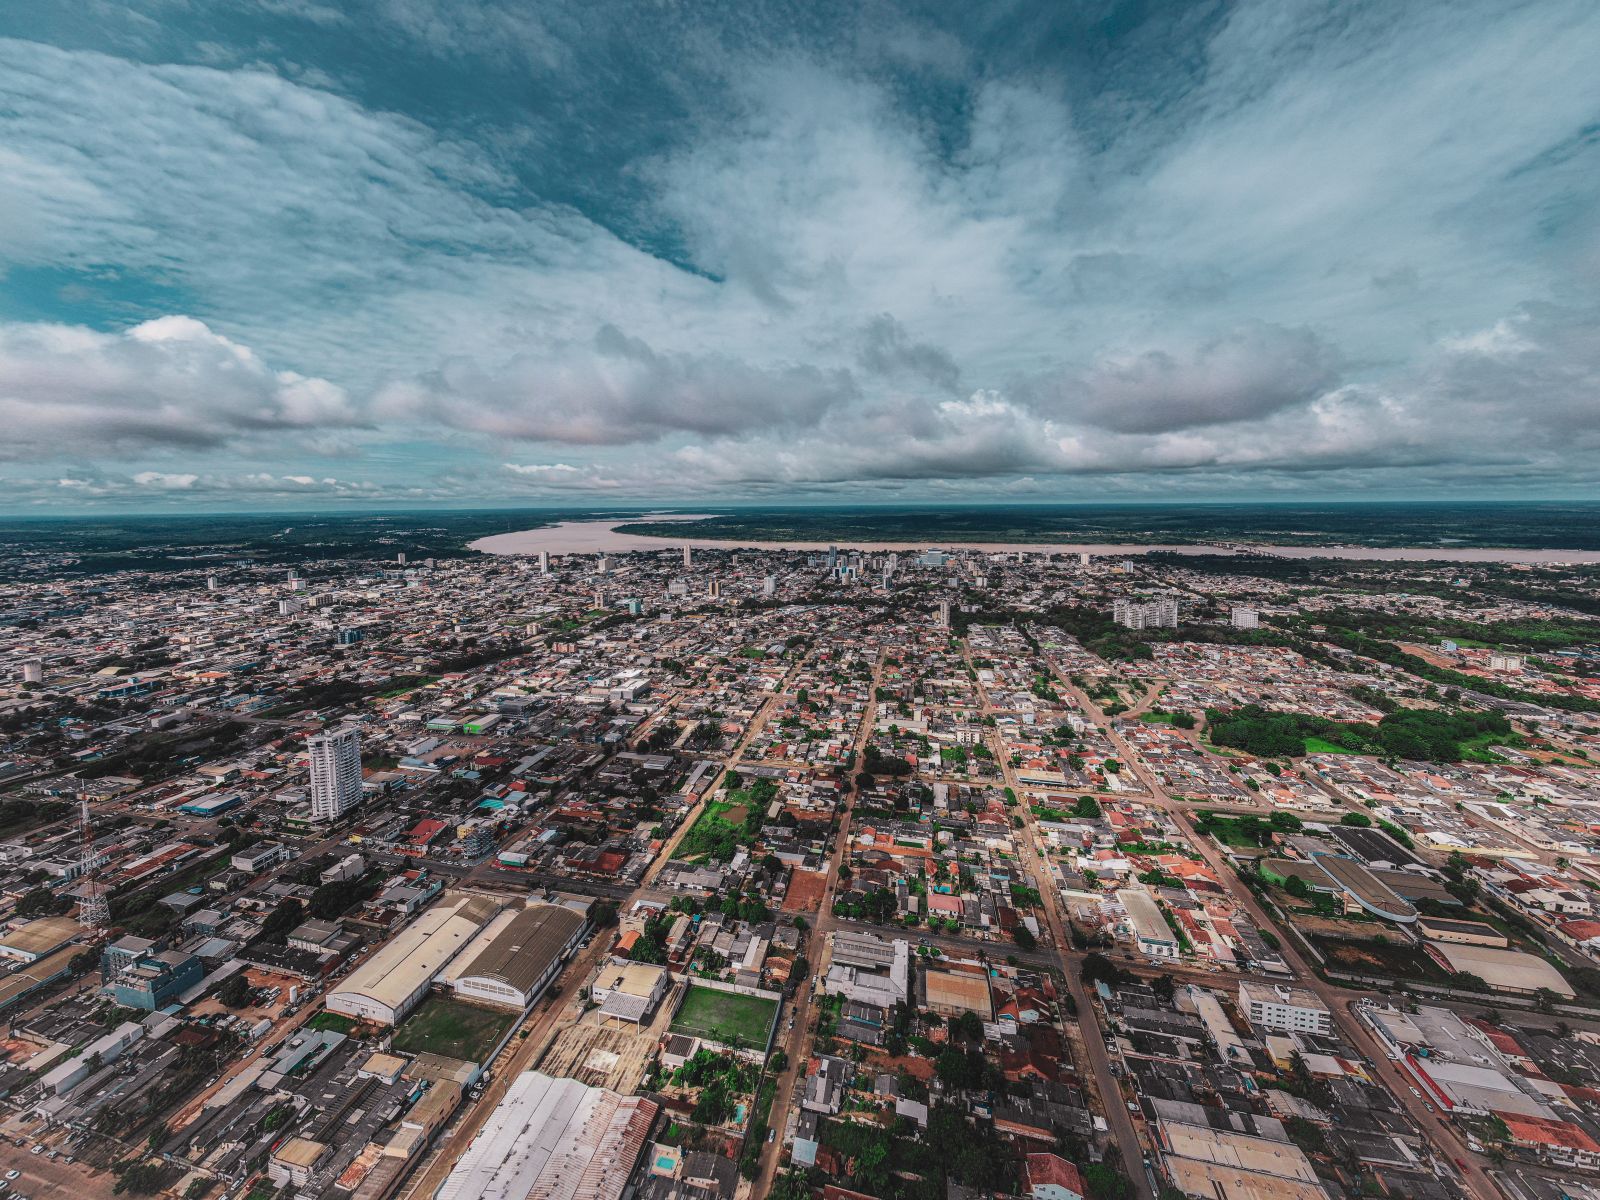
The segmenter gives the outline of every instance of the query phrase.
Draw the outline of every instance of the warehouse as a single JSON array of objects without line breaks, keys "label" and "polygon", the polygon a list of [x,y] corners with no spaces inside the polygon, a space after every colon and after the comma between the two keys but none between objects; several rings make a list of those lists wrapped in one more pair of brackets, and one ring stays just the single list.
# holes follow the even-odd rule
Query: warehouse
[{"label": "warehouse", "polygon": [[1117,898],[1127,915],[1127,924],[1138,950],[1149,957],[1164,958],[1177,958],[1181,955],[1178,939],[1167,924],[1159,905],[1147,892],[1136,889],[1122,889],[1117,892]]},{"label": "warehouse", "polygon": [[591,999],[600,1004],[600,1016],[642,1025],[649,1021],[671,984],[671,976],[665,968],[642,963],[618,963],[614,961],[604,964],[591,985]]},{"label": "warehouse", "polygon": [[488,896],[450,892],[352,973],[340,987],[326,995],[327,1010],[387,1025],[394,1025],[423,999],[436,976],[456,957],[499,912],[503,902]]},{"label": "warehouse", "polygon": [[48,957],[79,939],[84,929],[71,917],[51,916],[29,921],[0,933],[0,958],[29,963]]},{"label": "warehouse", "polygon": [[564,961],[580,943],[590,924],[583,915],[571,908],[557,904],[537,903],[517,912],[491,936],[480,937],[465,955],[451,983],[456,996],[481,1003],[518,1009],[527,1008],[559,973]]},{"label": "warehouse", "polygon": [[518,1076],[436,1194],[439,1200],[526,1200],[534,1195],[544,1200],[620,1200],[649,1136],[659,1107],[652,1101],[587,1086],[578,1081],[530,1071]]},{"label": "warehouse", "polygon": [[1448,971],[1473,975],[1483,980],[1491,990],[1531,994],[1544,989],[1562,998],[1573,999],[1575,991],[1557,969],[1544,959],[1521,951],[1474,945],[1429,942],[1424,944],[1425,952]]},{"label": "warehouse", "polygon": [[923,975],[924,991],[923,1006],[945,1017],[955,1017],[970,1011],[986,1023],[994,1020],[994,1011],[986,973],[936,967],[929,965]]}]

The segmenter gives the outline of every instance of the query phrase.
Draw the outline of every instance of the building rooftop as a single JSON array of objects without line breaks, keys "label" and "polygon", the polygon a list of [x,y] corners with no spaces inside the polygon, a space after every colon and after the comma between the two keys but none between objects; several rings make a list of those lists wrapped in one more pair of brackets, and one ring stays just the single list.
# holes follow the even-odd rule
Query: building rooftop
[{"label": "building rooftop", "polygon": [[567,906],[537,903],[520,912],[459,971],[457,978],[481,977],[496,980],[525,992],[537,983],[585,921],[582,915]]}]

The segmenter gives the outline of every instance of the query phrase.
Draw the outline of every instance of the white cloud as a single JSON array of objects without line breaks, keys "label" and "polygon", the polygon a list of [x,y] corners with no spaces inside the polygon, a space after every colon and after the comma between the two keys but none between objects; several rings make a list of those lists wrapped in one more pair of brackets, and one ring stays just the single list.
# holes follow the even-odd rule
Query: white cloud
[{"label": "white cloud", "polygon": [[[0,458],[39,466],[49,489],[182,490],[472,495],[473,488],[769,495],[860,486],[1101,490],[1159,477],[1227,488],[1449,468],[1478,479],[1584,478],[1595,443],[1594,285],[1599,279],[1600,144],[1592,138],[1600,10],[1577,1],[1382,6],[1238,4],[1214,20],[1160,10],[1113,32],[1081,13],[1039,10],[1007,32],[909,13],[797,14],[783,30],[761,9],[684,32],[650,14],[620,25],[604,6],[395,0],[352,13],[294,0],[272,16],[375,39],[397,75],[446,69],[480,86],[397,113],[406,91],[308,40],[284,49],[207,24],[206,42],[158,62],[0,39],[0,265],[15,281],[51,273],[104,302],[80,323],[0,324]],[[540,103],[508,104],[505,76],[522,76]],[[185,18],[176,12],[163,34],[183,46]],[[118,464],[104,480],[83,465]]]},{"label": "white cloud", "polygon": [[189,317],[171,316],[139,324],[119,335],[79,327],[47,324],[0,325],[0,420],[7,434],[0,442],[0,458],[19,459],[124,456],[154,447],[206,449],[247,434],[349,426],[358,422],[357,411],[342,389],[327,381],[269,369],[253,352]]}]

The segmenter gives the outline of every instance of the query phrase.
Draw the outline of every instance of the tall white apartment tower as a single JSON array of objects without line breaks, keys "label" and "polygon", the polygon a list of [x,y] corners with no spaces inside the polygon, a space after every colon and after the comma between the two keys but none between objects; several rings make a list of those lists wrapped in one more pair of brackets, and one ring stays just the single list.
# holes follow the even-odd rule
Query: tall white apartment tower
[{"label": "tall white apartment tower", "polygon": [[692,567],[692,546],[685,545],[682,552],[683,556],[683,565],[686,569]]},{"label": "tall white apartment tower", "polygon": [[1234,606],[1231,610],[1231,626],[1236,629],[1246,630],[1259,628],[1259,612],[1255,608],[1240,606]]},{"label": "tall white apartment tower", "polygon": [[548,551],[541,551],[538,558],[539,570],[541,574],[548,574],[550,570],[550,557]]},{"label": "tall white apartment tower", "polygon": [[359,732],[352,727],[312,735],[307,741],[311,772],[311,806],[313,819],[319,821],[335,820],[360,802],[362,790]]}]

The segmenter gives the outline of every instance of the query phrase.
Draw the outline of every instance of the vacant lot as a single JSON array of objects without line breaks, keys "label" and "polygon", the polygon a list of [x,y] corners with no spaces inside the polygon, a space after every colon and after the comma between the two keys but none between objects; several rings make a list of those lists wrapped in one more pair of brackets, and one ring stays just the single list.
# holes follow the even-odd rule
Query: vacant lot
[{"label": "vacant lot", "polygon": [[1347,972],[1393,979],[1398,981],[1417,980],[1444,982],[1448,976],[1435,962],[1414,945],[1332,938],[1313,935],[1311,939],[1325,956],[1331,968]]},{"label": "vacant lot", "polygon": [[723,992],[692,984],[671,1028],[675,1032],[726,1042],[739,1038],[745,1046],[765,1047],[769,1030],[777,1009],[777,1003],[763,998]]},{"label": "vacant lot", "polygon": [[396,1050],[409,1053],[428,1052],[481,1064],[517,1016],[513,1013],[477,1007],[440,996],[432,996],[397,1029],[392,1043]]},{"label": "vacant lot", "polygon": [[826,888],[826,877],[823,873],[806,871],[798,868],[791,871],[789,883],[781,910],[788,913],[812,913],[819,909]]}]

